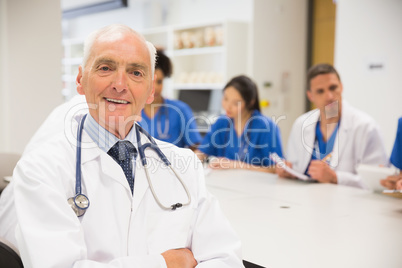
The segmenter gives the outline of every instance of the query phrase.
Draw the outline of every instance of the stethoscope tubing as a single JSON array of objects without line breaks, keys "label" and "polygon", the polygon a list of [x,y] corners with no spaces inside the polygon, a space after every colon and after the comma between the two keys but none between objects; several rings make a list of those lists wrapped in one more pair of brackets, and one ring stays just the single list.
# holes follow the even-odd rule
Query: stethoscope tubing
[{"label": "stethoscope tubing", "polygon": [[[147,180],[151,191],[153,195],[155,200],[159,206],[165,210],[174,210],[180,207],[189,205],[191,202],[191,196],[187,187],[179,175],[172,167],[170,162],[163,153],[157,145],[153,138],[140,126],[136,123],[136,131],[138,150],[140,155],[141,161],[145,171]],[[185,191],[188,199],[188,200],[185,204],[179,203],[173,204],[168,207],[162,204],[157,196],[150,178],[145,153],[145,149],[149,148],[157,153],[166,166],[168,166],[172,171],[181,184]],[[146,144],[142,145],[141,140],[140,132],[145,135],[150,142]]]},{"label": "stethoscope tubing", "polygon": [[85,114],[82,119],[79,126],[77,133],[77,141],[76,160],[76,191],[76,195],[81,194],[81,156],[82,136],[82,132],[83,130],[84,122],[87,116],[87,114]]},{"label": "stethoscope tubing", "polygon": [[[189,205],[191,202],[191,196],[187,187],[179,175],[172,167],[170,162],[157,145],[153,138],[140,126],[137,124],[134,125],[136,132],[138,149],[140,156],[141,162],[145,170],[147,180],[151,191],[153,195],[155,200],[160,207],[165,210],[175,210],[180,207]],[[165,165],[169,167],[175,175],[181,184],[186,193],[188,200],[186,203],[179,203],[173,204],[168,207],[163,205],[160,201],[155,191],[149,175],[148,167],[145,152],[144,150],[148,148],[156,152]],[[89,199],[86,195],[82,194],[81,177],[81,157],[82,137],[82,133],[84,125],[84,122],[87,116],[87,114],[83,116],[83,117],[78,127],[77,134],[76,166],[76,183],[75,188],[76,192],[74,197],[67,199],[72,207],[74,205],[73,209],[78,217],[83,216],[90,203]],[[147,137],[150,142],[142,145],[140,132]],[[84,202],[77,202],[78,198],[84,199]]]}]

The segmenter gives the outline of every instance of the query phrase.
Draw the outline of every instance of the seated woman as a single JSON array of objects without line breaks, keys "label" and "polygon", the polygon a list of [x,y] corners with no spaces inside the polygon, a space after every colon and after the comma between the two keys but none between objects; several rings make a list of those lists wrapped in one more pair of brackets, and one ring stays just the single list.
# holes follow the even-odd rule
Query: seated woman
[{"label": "seated woman", "polygon": [[380,181],[383,186],[389,189],[393,189],[402,190],[402,116],[400,119],[399,117],[397,132],[396,137],[390,159],[390,161],[393,165],[399,169],[400,169],[400,173],[399,175],[389,176],[386,178]]},{"label": "seated woman", "polygon": [[210,161],[211,168],[238,168],[255,170],[269,172],[275,172],[274,163],[270,160],[269,155],[274,152],[282,157],[282,146],[280,132],[278,126],[270,119],[262,115],[260,111],[258,92],[256,84],[247,76],[242,75],[233,78],[227,83],[223,90],[223,96],[222,105],[227,115],[219,117],[205,136],[198,148],[197,154],[201,160],[205,160],[209,156],[215,156],[215,159]]},{"label": "seated woman", "polygon": [[142,112],[142,118],[140,125],[154,137],[161,140],[174,144],[179,147],[188,147],[194,149],[200,143],[201,139],[191,108],[184,102],[177,100],[164,99],[162,95],[164,77],[170,77],[172,73],[172,64],[170,60],[161,50],[157,50],[155,69],[156,78],[154,100],[152,104],[146,104]]}]

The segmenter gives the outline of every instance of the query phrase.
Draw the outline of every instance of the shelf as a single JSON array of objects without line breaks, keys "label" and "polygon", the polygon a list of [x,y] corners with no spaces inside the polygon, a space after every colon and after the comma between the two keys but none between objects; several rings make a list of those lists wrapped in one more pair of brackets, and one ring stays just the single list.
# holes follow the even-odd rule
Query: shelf
[{"label": "shelf", "polygon": [[173,51],[173,56],[185,56],[198,55],[213,54],[222,53],[224,52],[224,48],[221,46],[218,46],[214,47],[206,47],[194,48],[182,49],[178,49]]},{"label": "shelf", "polygon": [[184,89],[187,90],[191,89],[198,90],[222,90],[225,85],[221,83],[217,83],[193,84],[179,84],[175,83],[174,85],[174,89],[176,90],[180,90]]}]

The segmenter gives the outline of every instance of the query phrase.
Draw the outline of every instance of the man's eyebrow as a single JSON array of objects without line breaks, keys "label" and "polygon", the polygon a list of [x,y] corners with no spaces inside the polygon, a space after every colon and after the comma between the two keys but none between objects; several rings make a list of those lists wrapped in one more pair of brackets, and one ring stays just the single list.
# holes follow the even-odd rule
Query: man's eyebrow
[{"label": "man's eyebrow", "polygon": [[138,63],[132,63],[128,64],[128,67],[138,69],[144,70],[142,71],[147,72],[148,68],[148,66],[144,64]]},{"label": "man's eyebrow", "polygon": [[109,58],[99,58],[101,59],[97,59],[94,63],[94,66],[98,66],[102,64],[115,64],[115,61]]}]

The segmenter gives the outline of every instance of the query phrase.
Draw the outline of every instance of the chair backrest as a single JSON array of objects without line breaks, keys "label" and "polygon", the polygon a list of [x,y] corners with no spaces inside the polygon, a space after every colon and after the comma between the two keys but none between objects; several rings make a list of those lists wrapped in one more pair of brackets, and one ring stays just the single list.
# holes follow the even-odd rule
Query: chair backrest
[{"label": "chair backrest", "polygon": [[3,238],[0,237],[0,267],[9,268],[22,268],[24,267],[18,251],[13,245]]},{"label": "chair backrest", "polygon": [[17,163],[21,156],[22,155],[11,153],[0,153],[0,179],[2,179],[6,176],[12,176],[13,171]]}]

